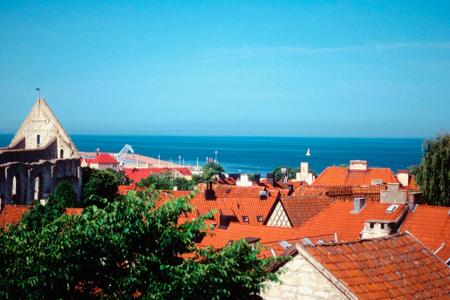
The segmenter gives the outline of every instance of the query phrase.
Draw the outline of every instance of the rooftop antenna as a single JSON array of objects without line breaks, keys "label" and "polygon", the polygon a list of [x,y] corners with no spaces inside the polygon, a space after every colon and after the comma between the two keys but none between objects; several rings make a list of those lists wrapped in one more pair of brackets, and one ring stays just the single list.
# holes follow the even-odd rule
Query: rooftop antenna
[{"label": "rooftop antenna", "polygon": [[217,156],[218,154],[218,150],[216,150],[214,151],[215,155],[215,163],[218,164]]},{"label": "rooftop antenna", "polygon": [[38,99],[40,99],[40,88],[36,88],[36,90],[38,93]]}]

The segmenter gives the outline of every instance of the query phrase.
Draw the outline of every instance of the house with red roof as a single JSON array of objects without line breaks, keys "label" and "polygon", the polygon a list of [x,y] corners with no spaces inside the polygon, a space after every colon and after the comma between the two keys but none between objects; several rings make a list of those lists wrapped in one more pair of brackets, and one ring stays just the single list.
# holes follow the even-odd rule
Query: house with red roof
[{"label": "house with red roof", "polygon": [[435,254],[438,256],[450,267],[450,207],[443,207],[427,205],[416,205],[408,214],[400,229],[401,232],[408,231],[416,237]]},{"label": "house with red roof", "polygon": [[225,224],[232,222],[236,222],[253,225],[264,225],[275,202],[280,196],[280,192],[276,190],[269,190],[258,186],[242,187],[227,185],[211,184],[203,184],[199,185],[199,192],[190,200],[190,204],[195,208],[191,215],[192,217],[196,217],[200,215],[204,215],[210,211],[214,211],[213,216],[215,221]]},{"label": "house with red roof", "polygon": [[97,153],[95,157],[93,158],[83,158],[81,164],[83,167],[86,166],[90,168],[102,170],[111,169],[116,169],[119,163],[116,158],[112,155],[107,153]]},{"label": "house with red roof", "polygon": [[294,299],[450,299],[450,270],[439,257],[434,254],[412,235],[407,232],[386,237],[337,243],[315,244],[308,240],[296,244],[294,258],[281,267],[280,282],[268,282],[267,287],[260,293],[263,299],[289,300]]},{"label": "house with red roof", "polygon": [[165,172],[169,173],[175,178],[182,177],[188,180],[192,179],[192,174],[189,168],[185,167],[171,168],[165,168],[167,167],[161,168],[154,167],[150,168],[124,168],[123,171],[126,177],[133,181],[135,183],[137,183],[143,179],[145,179],[153,174],[159,174]]},{"label": "house with red roof", "polygon": [[332,198],[325,195],[312,196],[304,195],[306,196],[297,195],[291,196],[281,197],[275,204],[268,218],[266,225],[272,227],[299,227],[312,217],[330,205],[334,201]]},{"label": "house with red roof", "polygon": [[368,167],[368,162],[360,160],[351,160],[349,166],[349,167],[334,166],[328,167],[316,178],[312,184],[314,186],[364,186],[379,185],[391,183],[400,183],[396,175],[388,168],[382,168]]},{"label": "house with red roof", "polygon": [[261,228],[261,226],[238,223],[231,223],[227,226],[215,226],[213,230],[208,231],[207,234],[198,245],[200,247],[205,247],[210,246],[219,249],[224,247],[236,241],[243,239],[251,244],[258,243],[262,246],[260,257],[282,256],[287,249],[297,242],[297,239],[292,239],[293,230],[289,228],[277,228],[273,227]]},{"label": "house with red roof", "polygon": [[373,202],[368,202],[363,198],[356,198],[351,202],[337,200],[308,220],[296,229],[295,237],[307,237],[309,238],[318,236],[331,237],[333,238],[322,238],[326,241],[351,241],[363,238],[371,238],[390,235],[396,233],[408,211],[408,205],[400,204],[389,204]]}]

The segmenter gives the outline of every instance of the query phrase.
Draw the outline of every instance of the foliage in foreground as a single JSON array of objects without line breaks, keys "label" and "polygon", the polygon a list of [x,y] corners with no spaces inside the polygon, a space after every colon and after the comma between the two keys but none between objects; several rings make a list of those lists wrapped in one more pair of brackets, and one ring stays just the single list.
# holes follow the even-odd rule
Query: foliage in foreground
[{"label": "foliage in foreground", "polygon": [[[154,204],[155,194],[150,198],[150,191],[138,193],[130,192],[123,200],[110,203],[102,209],[90,205],[81,216],[69,216],[62,214],[56,218],[50,218],[35,228],[27,220],[0,233],[0,299],[26,299],[61,298],[66,299],[103,298],[128,299],[133,296],[148,299],[242,299],[253,297],[260,289],[265,280],[276,280],[276,275],[265,271],[270,261],[258,259],[259,248],[250,245],[243,241],[236,242],[219,251],[210,248],[196,249],[195,242],[201,239],[206,228],[203,217],[178,225],[179,215],[190,210],[187,199],[181,198],[170,201],[156,210]],[[39,214],[35,210],[41,210],[42,206],[36,206],[30,213]]]},{"label": "foliage in foreground", "polygon": [[450,204],[450,134],[443,134],[434,139],[425,140],[424,144],[423,155],[421,163],[415,171],[416,180],[420,186],[425,199],[427,199],[429,204],[449,206]]}]

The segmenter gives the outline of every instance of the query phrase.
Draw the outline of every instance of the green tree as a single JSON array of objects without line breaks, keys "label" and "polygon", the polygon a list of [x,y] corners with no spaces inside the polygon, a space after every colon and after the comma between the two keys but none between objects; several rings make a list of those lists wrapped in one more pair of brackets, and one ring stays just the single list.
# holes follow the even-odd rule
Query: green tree
[{"label": "green tree", "polygon": [[423,155],[422,160],[416,171],[415,175],[424,197],[431,204],[449,206],[450,204],[450,134],[438,135],[435,139],[426,139],[423,146]]},{"label": "green tree", "polygon": [[188,180],[183,177],[176,177],[170,172],[163,172],[156,174],[152,174],[146,178],[141,180],[138,184],[138,186],[143,187],[152,187],[156,190],[173,190],[175,186],[179,190],[194,190],[196,186],[196,180]]},{"label": "green tree", "polygon": [[60,299],[107,298],[128,299],[133,296],[148,299],[243,299],[255,297],[266,280],[276,280],[276,275],[265,271],[271,260],[258,259],[259,246],[254,247],[241,240],[219,250],[208,248],[198,249],[195,245],[205,234],[206,227],[203,217],[180,224],[177,220],[181,214],[191,211],[187,198],[174,199],[155,209],[156,194],[151,191],[131,192],[121,201],[110,202],[104,209],[93,206],[86,208],[81,216],[68,216],[64,214],[36,229],[31,229],[22,223],[6,232],[0,232],[0,299]]},{"label": "green tree", "polygon": [[[274,180],[279,181],[283,179],[283,175],[281,171],[281,169],[284,167],[278,167],[273,170]],[[287,167],[288,177],[288,179],[294,179],[296,178],[296,174],[298,171],[298,169]]]},{"label": "green tree", "polygon": [[107,203],[112,201],[117,197],[118,185],[121,183],[116,171],[108,169],[109,170],[92,170],[83,188],[83,204],[85,207],[91,205],[96,205],[100,207],[104,207]]},{"label": "green tree", "polygon": [[59,183],[53,193],[56,200],[62,203],[63,207],[72,207],[76,206],[76,194],[71,184],[67,181],[61,181],[63,182]]},{"label": "green tree", "polygon": [[214,162],[210,162],[206,164],[205,164],[202,169],[203,172],[202,177],[204,182],[208,182],[212,181],[212,177],[215,175],[221,174],[224,172],[224,168],[220,165]]}]

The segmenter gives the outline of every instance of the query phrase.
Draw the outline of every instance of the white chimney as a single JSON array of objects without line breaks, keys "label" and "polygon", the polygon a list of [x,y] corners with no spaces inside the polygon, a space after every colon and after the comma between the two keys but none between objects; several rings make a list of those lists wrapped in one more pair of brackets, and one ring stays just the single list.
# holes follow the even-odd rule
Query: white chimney
[{"label": "white chimney", "polygon": [[356,170],[363,171],[367,171],[368,166],[368,162],[365,160],[350,160],[349,166],[349,170]]},{"label": "white chimney", "polygon": [[236,185],[238,186],[245,187],[252,186],[252,181],[250,181],[248,175],[246,174],[241,174],[237,181],[236,180]]},{"label": "white chimney", "polygon": [[406,170],[399,170],[396,175],[400,183],[403,187],[407,187],[409,184],[409,172]]}]

